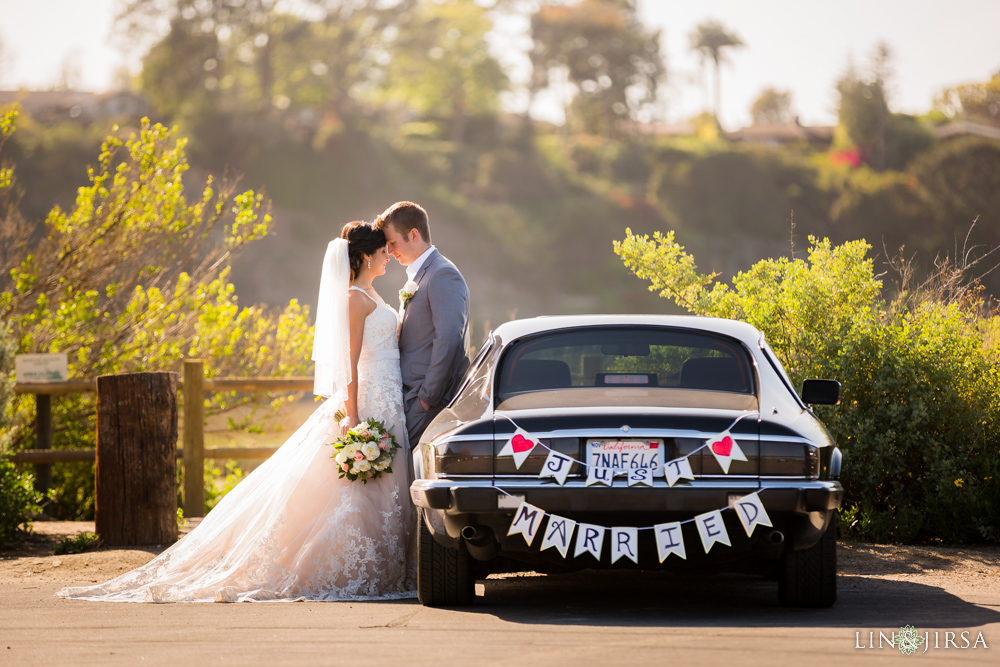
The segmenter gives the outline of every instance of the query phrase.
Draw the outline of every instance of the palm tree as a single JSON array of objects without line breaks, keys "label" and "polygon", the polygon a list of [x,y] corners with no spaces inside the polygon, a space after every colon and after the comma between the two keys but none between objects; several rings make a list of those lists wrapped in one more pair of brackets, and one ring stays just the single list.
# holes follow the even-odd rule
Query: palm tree
[{"label": "palm tree", "polygon": [[719,21],[711,20],[698,25],[690,35],[691,49],[701,55],[703,63],[710,59],[715,63],[715,81],[714,112],[717,120],[719,115],[721,95],[720,70],[720,64],[725,58],[724,49],[741,47],[745,45],[739,36],[726,30]]}]

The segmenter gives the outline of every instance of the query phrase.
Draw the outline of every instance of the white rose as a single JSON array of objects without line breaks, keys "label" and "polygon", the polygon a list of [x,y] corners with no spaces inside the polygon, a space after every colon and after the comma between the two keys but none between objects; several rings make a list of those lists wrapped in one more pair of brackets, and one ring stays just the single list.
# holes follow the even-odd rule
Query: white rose
[{"label": "white rose", "polygon": [[378,462],[373,465],[373,468],[378,471],[385,471],[389,466],[389,461],[383,462]]},{"label": "white rose", "polygon": [[354,466],[358,471],[363,472],[368,472],[371,468],[371,464],[366,460],[362,460],[357,462],[356,462]]},{"label": "white rose", "polygon": [[381,451],[376,444],[370,442],[364,444],[361,449],[362,452],[366,458],[370,461],[376,459],[380,455]]},{"label": "white rose", "polygon": [[336,454],[335,460],[338,464],[342,464],[347,462],[348,458],[346,454],[342,451],[341,451]]},{"label": "white rose", "polygon": [[357,451],[356,447],[352,445],[347,445],[341,449],[341,453],[342,453],[348,458],[353,458]]}]

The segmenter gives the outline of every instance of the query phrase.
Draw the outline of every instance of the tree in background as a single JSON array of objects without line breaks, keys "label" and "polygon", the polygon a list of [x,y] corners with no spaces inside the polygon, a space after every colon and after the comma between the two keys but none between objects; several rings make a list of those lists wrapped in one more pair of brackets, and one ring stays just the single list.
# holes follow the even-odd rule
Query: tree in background
[{"label": "tree in background", "polygon": [[847,137],[860,151],[864,161],[879,171],[885,169],[886,139],[886,128],[890,112],[888,106],[886,88],[891,72],[889,65],[891,53],[886,43],[881,43],[876,47],[868,72],[862,73],[852,62],[837,84],[840,101],[838,109],[838,120]]},{"label": "tree in background", "polygon": [[536,90],[543,80],[546,86],[558,85],[560,73],[578,90],[567,114],[567,124],[575,122],[586,132],[608,136],[619,134],[623,122],[637,120],[649,110],[666,75],[666,68],[660,49],[660,31],[649,31],[639,21],[635,0],[584,0],[570,5],[544,5],[531,16],[532,49],[530,53]]},{"label": "tree in background", "polygon": [[891,67],[891,51],[885,43],[879,43],[876,48],[866,72],[861,72],[852,63],[837,84],[840,100],[838,111],[838,123],[847,143],[857,147],[863,161],[878,171],[889,169],[902,170],[915,157],[933,144],[935,135],[918,119],[910,115],[891,113],[888,104],[888,90],[892,74]]},{"label": "tree in background", "polygon": [[714,114],[718,119],[721,107],[721,64],[726,58],[726,50],[746,46],[740,37],[734,33],[729,32],[720,22],[713,20],[699,24],[689,36],[691,50],[698,52],[701,56],[703,65],[710,60],[714,63],[715,74],[714,81]]},{"label": "tree in background", "polygon": [[947,89],[938,98],[935,103],[936,108],[942,111],[947,115],[975,122],[988,124],[1000,127],[1000,69],[987,82],[960,85]]},{"label": "tree in background", "polygon": [[486,9],[476,3],[459,0],[419,0],[408,19],[382,46],[389,58],[377,97],[402,104],[408,110],[430,117],[440,114],[449,120],[451,141],[460,142],[464,139],[466,122],[470,116],[495,115],[499,108],[499,95],[506,88],[508,80],[499,63],[489,51],[486,35],[493,27]]},{"label": "tree in background", "polygon": [[794,118],[792,111],[792,95],[790,91],[780,91],[772,87],[763,90],[751,107],[751,116],[755,125],[764,124],[784,124],[792,122]]}]

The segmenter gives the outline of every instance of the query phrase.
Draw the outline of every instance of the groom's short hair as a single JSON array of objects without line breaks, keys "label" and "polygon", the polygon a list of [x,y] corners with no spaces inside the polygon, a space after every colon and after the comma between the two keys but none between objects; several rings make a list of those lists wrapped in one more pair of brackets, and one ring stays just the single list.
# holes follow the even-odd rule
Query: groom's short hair
[{"label": "groom's short hair", "polygon": [[396,231],[404,235],[408,235],[410,230],[416,229],[426,243],[431,243],[427,211],[417,204],[409,201],[400,201],[391,206],[377,218],[374,224],[375,229],[382,230],[385,225],[391,224]]}]

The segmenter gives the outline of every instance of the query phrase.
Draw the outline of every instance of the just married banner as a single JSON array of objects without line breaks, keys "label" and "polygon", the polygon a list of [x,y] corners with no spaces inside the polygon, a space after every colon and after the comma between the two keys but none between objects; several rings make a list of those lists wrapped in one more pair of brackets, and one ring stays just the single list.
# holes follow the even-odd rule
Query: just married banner
[{"label": "just married banner", "polygon": [[[612,564],[626,557],[638,565],[638,532],[653,530],[661,564],[672,554],[686,560],[687,554],[681,528],[682,524],[695,523],[703,550],[708,553],[715,544],[732,545],[721,512],[734,510],[746,534],[751,537],[757,525],[773,527],[757,491],[719,509],[704,513],[687,520],[639,527],[623,526],[609,527],[577,522],[549,512],[523,501],[518,506],[508,532],[508,536],[520,534],[530,546],[541,531],[540,550],[554,548],[566,559],[572,546],[574,558],[588,552],[600,560],[605,539],[609,540]],[[688,458],[704,449],[709,450],[727,475],[733,460],[748,461],[730,431],[742,419],[756,412],[740,417],[721,433],[706,440],[702,446],[683,457],[666,461],[658,470],[645,466],[625,469],[592,465],[551,449],[511,420],[516,430],[497,455],[512,457],[517,470],[537,446],[549,451],[538,478],[551,478],[563,486],[574,462],[588,469],[586,486],[614,486],[617,472],[625,472],[627,486],[652,487],[655,474],[662,474],[671,488],[683,479],[694,480],[694,475]],[[545,516],[549,519],[543,531],[542,526]],[[500,492],[510,496],[503,488],[495,487]]]}]

